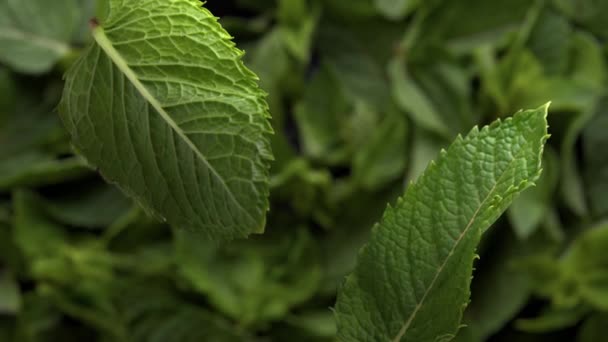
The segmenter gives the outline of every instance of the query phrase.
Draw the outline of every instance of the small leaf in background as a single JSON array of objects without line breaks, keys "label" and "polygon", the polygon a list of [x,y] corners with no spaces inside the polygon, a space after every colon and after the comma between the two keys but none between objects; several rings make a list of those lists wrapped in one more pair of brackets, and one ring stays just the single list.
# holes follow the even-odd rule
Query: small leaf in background
[{"label": "small leaf in background", "polygon": [[437,112],[430,100],[408,72],[403,62],[397,59],[391,62],[389,66],[389,73],[392,79],[392,93],[396,103],[405,111],[409,114],[414,122],[424,128],[434,132],[444,137],[450,136],[449,128]]},{"label": "small leaf in background", "polygon": [[9,71],[5,68],[0,66],[0,128],[3,125],[13,104],[15,95],[15,87],[14,82]]},{"label": "small leaf in background", "polygon": [[20,291],[18,287],[18,284],[12,275],[5,271],[0,270],[0,314],[15,314],[19,312],[21,305]]},{"label": "small leaf in background", "polygon": [[14,241],[26,258],[31,260],[48,258],[56,253],[65,244],[66,236],[62,228],[45,218],[41,206],[40,199],[33,193],[21,190],[13,194],[15,204],[14,225],[13,229]]},{"label": "small leaf in background", "polygon": [[525,0],[501,0],[490,2],[482,0],[465,0],[461,1],[437,1],[438,5],[434,6],[433,11],[426,18],[420,30],[424,34],[422,43],[431,42],[443,43],[456,53],[469,51],[473,48],[488,44],[497,45],[503,42],[508,33],[516,30],[523,21],[531,6],[531,1]]},{"label": "small leaf in background", "polygon": [[584,163],[584,178],[585,188],[592,213],[597,217],[605,217],[608,212],[608,154],[603,152],[608,148],[608,134],[606,134],[608,127],[608,116],[606,111],[608,107],[608,98],[603,98],[599,105],[597,110],[583,131]]},{"label": "small leaf in background", "polygon": [[525,259],[520,267],[528,273],[533,283],[533,291],[539,296],[550,300],[552,305],[537,317],[519,320],[518,327],[527,331],[537,331],[544,332],[575,325],[586,315],[594,309],[605,311],[608,307],[608,298],[606,290],[608,286],[608,275],[606,271],[607,259],[604,252],[608,245],[608,226],[604,223],[584,231],[575,239],[570,247],[558,261],[546,255]]},{"label": "small leaf in background", "polygon": [[266,322],[283,316],[294,306],[310,298],[314,293],[320,280],[320,269],[315,256],[316,248],[314,242],[305,229],[296,229],[290,236],[283,233],[278,235],[270,233],[262,238],[257,238],[255,243],[234,242],[222,247],[215,247],[191,232],[177,231],[176,247],[180,266],[180,273],[191,285],[196,290],[208,296],[211,303],[219,310],[246,326]]},{"label": "small leaf in background", "polygon": [[579,323],[582,319],[585,316],[589,313],[588,309],[582,306],[577,306],[577,307],[553,309],[550,309],[540,314],[539,317],[532,319],[520,319],[516,322],[516,326],[519,330],[531,333],[543,333],[572,327]]},{"label": "small leaf in background", "polygon": [[0,61],[9,65],[19,71],[27,73],[38,74],[49,71],[57,61],[66,55],[70,50],[69,44],[78,23],[79,12],[75,0],[56,0],[51,7],[47,1],[41,0],[29,0],[25,2],[18,0],[3,0],[0,4],[0,47]]},{"label": "small leaf in background", "polygon": [[407,156],[403,148],[407,143],[408,126],[404,113],[394,109],[389,112],[369,139],[363,144],[361,149],[356,152],[353,161],[353,176],[365,189],[374,190],[398,178],[403,175],[407,162]]},{"label": "small leaf in background", "polygon": [[210,238],[227,239],[263,232],[268,204],[269,163],[272,158],[268,137],[272,130],[268,121],[269,115],[263,92],[257,87],[255,75],[241,63],[242,52],[236,48],[214,17],[196,1],[188,0],[169,2],[154,0],[121,1],[111,0],[109,16],[93,30],[94,42],[68,72],[64,95],[60,107],[61,116],[75,146],[103,175],[150,212],[183,229],[200,231]]},{"label": "small leaf in background", "polygon": [[599,313],[591,316],[586,319],[582,325],[581,329],[577,337],[576,342],[592,342],[601,341],[605,336],[605,328],[608,321],[608,315],[605,313]]},{"label": "small leaf in background", "polygon": [[462,312],[469,299],[469,288],[475,249],[481,235],[502,213],[518,193],[528,187],[539,177],[543,147],[547,137],[547,105],[538,109],[519,113],[502,123],[497,122],[480,130],[475,129],[465,138],[459,137],[447,151],[442,152],[439,159],[430,165],[417,182],[409,186],[403,198],[393,207],[388,208],[379,224],[374,229],[370,241],[360,252],[355,270],[340,289],[336,306],[339,339],[346,341],[415,341],[419,342],[447,340],[456,335],[462,318]]},{"label": "small leaf in background", "polygon": [[523,193],[517,198],[513,202],[512,206],[508,209],[508,216],[511,221],[516,234],[522,240],[528,239],[545,220],[551,209],[548,204],[556,193],[559,177],[559,162],[556,154],[551,148],[545,150],[543,166],[543,173],[536,183],[536,186]]},{"label": "small leaf in background", "polygon": [[327,68],[322,67],[313,77],[299,104],[295,108],[295,118],[298,124],[299,133],[304,153],[310,157],[332,163],[341,159],[343,153],[343,143],[337,133],[340,125],[349,110],[349,106],[335,78]]},{"label": "small leaf in background", "polygon": [[[480,252],[482,257],[476,267],[473,284],[471,290],[471,301],[465,312],[464,327],[459,331],[458,336],[472,334],[479,340],[485,340],[505,327],[526,304],[531,294],[530,280],[527,274],[516,267],[516,260],[529,253],[538,249],[531,242],[522,243],[517,238],[514,233],[504,229],[499,230],[485,236],[491,241],[482,241],[487,244]],[[523,191],[522,196],[527,193]]]},{"label": "small leaf in background", "polygon": [[122,216],[126,214],[131,207],[131,201],[126,198],[119,190],[112,186],[101,182],[81,182],[73,185],[74,187],[71,191],[65,190],[59,194],[46,196],[43,204],[45,212],[50,216],[64,224],[71,226],[98,229],[104,228],[111,225]]},{"label": "small leaf in background", "polygon": [[375,0],[375,5],[379,12],[389,19],[394,20],[398,20],[403,18],[419,4],[419,0]]}]

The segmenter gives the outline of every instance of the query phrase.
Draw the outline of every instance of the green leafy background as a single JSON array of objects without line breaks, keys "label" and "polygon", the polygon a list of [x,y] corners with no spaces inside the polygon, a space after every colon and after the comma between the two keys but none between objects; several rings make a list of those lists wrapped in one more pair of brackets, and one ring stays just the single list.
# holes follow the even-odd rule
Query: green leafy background
[{"label": "green leafy background", "polygon": [[372,0],[208,0],[206,5],[245,52],[245,64],[258,74],[272,113],[274,161],[270,181],[270,208],[265,235],[227,243],[211,243],[152,219],[76,157],[56,111],[64,84],[62,75],[91,41],[88,19],[105,16],[104,2],[86,1],[0,0],[0,341],[334,341],[337,337],[333,312],[337,288],[354,266],[356,255],[382,213],[458,134],[509,115],[522,108],[535,108],[553,100],[549,117],[552,137],[545,150],[542,176],[535,187],[525,192],[481,240],[465,324],[455,341],[602,341],[608,318],[608,150],[607,43],[608,6],[605,1],[583,0],[464,0],[460,1]]}]

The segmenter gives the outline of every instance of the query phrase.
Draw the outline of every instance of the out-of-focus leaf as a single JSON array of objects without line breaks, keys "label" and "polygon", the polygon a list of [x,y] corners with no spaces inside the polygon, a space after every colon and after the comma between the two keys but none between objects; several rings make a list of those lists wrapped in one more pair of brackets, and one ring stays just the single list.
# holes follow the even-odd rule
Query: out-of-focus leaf
[{"label": "out-of-focus leaf", "polygon": [[579,296],[588,304],[602,310],[608,310],[608,273],[606,268],[608,265],[608,257],[605,252],[608,247],[608,224],[604,223],[587,231],[574,242],[562,261],[564,265],[566,274],[574,284]]},{"label": "out-of-focus leaf", "polygon": [[327,212],[327,191],[331,184],[332,178],[328,171],[323,169],[314,169],[307,160],[300,158],[294,158],[280,172],[271,178],[272,199],[278,203],[284,203],[285,208],[289,207],[294,210],[293,214],[299,217],[307,217],[315,219],[322,226],[330,226],[332,222],[328,222]]},{"label": "out-of-focus leaf", "polygon": [[557,189],[559,178],[559,161],[557,155],[551,148],[547,148],[544,156],[543,173],[537,182],[535,187],[523,193],[517,198],[513,202],[512,206],[508,209],[508,216],[518,237],[523,240],[527,239],[532,235],[545,219],[551,208],[551,203]]},{"label": "out-of-focus leaf", "polygon": [[391,110],[386,116],[369,139],[367,139],[360,150],[356,152],[353,161],[353,177],[365,188],[369,190],[374,190],[380,187],[404,174],[407,158],[407,138],[408,128],[404,113],[397,110]]},{"label": "out-of-focus leaf", "polygon": [[526,269],[532,280],[534,290],[538,295],[550,299],[555,311],[561,312],[569,310],[581,305],[588,311],[592,308],[605,311],[608,307],[608,275],[605,270],[608,263],[605,251],[608,245],[608,225],[604,223],[586,231],[574,241],[570,247],[560,259],[556,260],[547,255],[530,258],[519,265],[522,269]]},{"label": "out-of-focus leaf", "polygon": [[374,0],[375,5],[378,11],[387,18],[391,20],[398,20],[403,18],[419,5],[419,0]]},{"label": "out-of-focus leaf", "polygon": [[595,217],[604,217],[608,212],[608,154],[604,152],[608,149],[608,98],[604,98],[598,105],[593,117],[587,124],[583,131],[584,163],[584,178],[585,188],[591,211]]},{"label": "out-of-focus leaf", "polygon": [[18,191],[14,193],[15,218],[13,230],[14,238],[15,243],[28,260],[41,259],[49,258],[57,254],[59,249],[65,245],[66,241],[66,235],[64,230],[59,226],[50,222],[44,215],[40,200],[36,195],[30,192],[22,191]]},{"label": "out-of-focus leaf", "polygon": [[[56,104],[48,103],[53,100],[47,100],[39,94],[27,92],[20,89],[20,96],[17,97],[15,106],[8,112],[5,120],[0,122],[0,160],[11,157],[29,153],[38,150],[42,150],[51,145],[67,139],[65,133],[61,127],[58,117],[50,109]],[[51,155],[49,150],[47,154]]]},{"label": "out-of-focus leaf", "polygon": [[535,333],[540,333],[553,331],[575,326],[589,311],[588,309],[582,306],[578,306],[573,308],[557,309],[551,309],[544,312],[538,317],[531,319],[519,319],[516,323],[517,328],[523,331]]},{"label": "out-of-focus leaf", "polygon": [[297,121],[303,150],[310,157],[331,162],[342,159],[344,147],[339,134],[342,120],[346,117],[349,107],[335,78],[327,68],[322,67],[313,78],[308,86],[301,103],[296,106],[295,117]]},{"label": "out-of-focus leaf", "polygon": [[455,134],[465,132],[479,121],[472,108],[470,100],[472,97],[470,84],[471,80],[467,71],[463,68],[450,60],[439,60],[432,63],[427,62],[423,62],[419,64],[413,64],[412,76],[420,88],[431,102],[435,111],[445,126],[449,128],[450,133],[449,138],[452,138]]},{"label": "out-of-focus leaf", "polygon": [[313,9],[308,8],[307,1],[303,0],[279,0],[278,15],[280,23],[279,31],[283,42],[288,51],[302,63],[308,63],[311,54],[312,40],[318,19],[318,16]]},{"label": "out-of-focus leaf", "polygon": [[345,2],[342,0],[322,0],[322,3],[326,6],[330,13],[344,20],[355,20],[368,19],[376,16],[377,12],[374,5],[374,0],[360,0],[356,2]]},{"label": "out-of-focus leaf", "polygon": [[[73,188],[68,188],[60,194],[44,198],[44,210],[51,216],[64,224],[72,226],[91,228],[103,228],[112,224],[129,210],[132,202],[125,197],[119,190],[112,186],[98,182],[91,182],[82,184],[75,183]],[[73,185],[69,183],[65,185]]]},{"label": "out-of-focus leaf", "polygon": [[[421,30],[424,34],[420,39],[438,42],[445,42],[451,48],[458,52],[466,52],[475,47],[486,44],[496,44],[502,41],[506,34],[518,28],[518,25],[522,24],[529,9],[534,2],[527,0],[501,0],[489,2],[482,0],[466,0],[462,1],[440,1],[431,14],[427,17]],[[426,3],[433,3],[431,0]]]},{"label": "out-of-focus leaf", "polygon": [[591,0],[553,0],[557,7],[573,19],[579,24],[588,29],[594,33],[603,37],[608,37],[608,30],[605,24],[608,17],[608,5],[605,1]]},{"label": "out-of-focus leaf", "polygon": [[313,312],[306,312],[296,315],[287,317],[287,322],[292,325],[296,326],[306,331],[316,338],[331,338],[335,336],[336,330],[335,320],[333,314],[329,311],[315,311]]},{"label": "out-of-focus leaf", "polygon": [[[51,304],[53,308],[70,318],[78,320],[90,329],[95,330],[115,341],[127,341],[125,328],[118,313],[111,304],[110,287],[107,282],[101,283],[94,283],[84,284],[78,283],[78,278],[83,278],[90,282],[91,279],[83,274],[73,280],[77,285],[61,287],[54,286],[44,283],[37,289],[37,293]],[[93,267],[98,265],[91,264],[86,266]],[[97,287],[94,285],[103,285]]]},{"label": "out-of-focus leaf", "polygon": [[605,329],[608,322],[608,314],[604,313],[596,313],[587,318],[583,323],[577,336],[576,342],[593,342],[602,341],[605,337]]},{"label": "out-of-focus leaf", "polygon": [[70,51],[69,43],[75,31],[79,18],[79,8],[75,0],[55,0],[51,6],[46,0],[29,0],[25,2],[18,0],[3,0],[0,4],[0,48],[0,61],[7,64],[18,71],[35,74],[43,73],[49,70],[56,62]]},{"label": "out-of-focus leaf", "polygon": [[5,191],[17,187],[34,187],[55,184],[65,181],[77,179],[82,177],[91,173],[84,160],[79,157],[71,157],[66,159],[58,160],[52,156],[47,154],[34,151],[13,157],[9,159],[0,160],[0,189]]},{"label": "out-of-focus leaf", "polygon": [[441,149],[446,146],[446,143],[428,132],[421,129],[416,129],[413,133],[414,136],[411,149],[411,156],[409,165],[407,178],[408,182],[413,181],[419,177],[436,155],[438,155]]},{"label": "out-of-focus leaf", "polygon": [[[16,340],[20,341],[43,342],[43,341],[62,340],[61,337],[62,332],[59,328],[62,318],[60,313],[52,307],[48,301],[34,293],[30,293],[23,298],[23,310],[18,317],[17,324]],[[81,329],[76,329],[70,331],[67,337],[64,332],[63,341],[76,342],[75,340],[82,336]]]},{"label": "out-of-focus leaf", "polygon": [[506,232],[499,237],[491,246],[487,247],[488,253],[483,254],[480,264],[476,265],[476,269],[473,280],[471,302],[465,312],[465,327],[459,333],[467,334],[466,330],[470,329],[478,339],[484,340],[499,331],[521,310],[526,303],[531,293],[528,275],[517,268],[514,260],[527,253],[526,246],[518,241],[512,232]]},{"label": "out-of-focus leaf", "polygon": [[[588,210],[584,192],[584,187],[577,164],[575,155],[576,151],[575,147],[577,139],[584,128],[592,117],[596,109],[596,104],[594,102],[583,108],[581,112],[574,118],[570,120],[561,148],[562,162],[562,196],[567,205],[577,214],[581,216],[586,214]],[[608,73],[603,53],[594,41],[594,38],[583,34],[579,34],[574,41],[573,73],[572,76],[577,82],[585,84],[594,90],[596,99],[603,95],[604,84],[607,78]]]},{"label": "out-of-focus leaf", "polygon": [[9,72],[6,68],[0,66],[0,127],[2,127],[4,123],[8,116],[8,113],[12,111],[11,108],[13,104],[15,95],[15,88],[12,77]]},{"label": "out-of-focus leaf", "polygon": [[319,42],[319,48],[324,58],[325,66],[333,75],[344,95],[351,102],[362,101],[376,110],[383,111],[389,107],[390,101],[390,94],[386,79],[384,67],[377,59],[361,37],[350,32],[341,27],[334,25],[326,25],[320,33]]},{"label": "out-of-focus leaf", "polygon": [[180,341],[187,342],[207,341],[228,342],[238,342],[251,340],[237,327],[232,325],[220,316],[179,297],[174,293],[160,286],[157,279],[152,286],[144,279],[125,282],[116,299],[119,310],[128,330],[128,337],[125,341],[144,342]]},{"label": "out-of-focus leaf", "polygon": [[542,65],[544,70],[547,75],[554,75],[563,74],[567,70],[571,46],[571,42],[573,30],[568,20],[563,16],[548,8],[542,12],[530,34],[527,45]]},{"label": "out-of-focus leaf", "polygon": [[163,281],[158,279],[148,279],[148,281],[154,281],[154,285],[146,284],[143,279],[134,279],[123,283],[118,289],[115,300],[119,311],[128,331],[126,341],[191,341],[210,340],[223,342],[228,341],[249,340],[239,333],[240,329],[231,326],[227,321],[203,308],[186,301],[168,287],[164,286]]},{"label": "out-of-focus leaf", "polygon": [[403,61],[396,59],[391,62],[389,66],[389,73],[392,83],[392,93],[396,103],[411,116],[412,120],[422,127],[439,134],[444,137],[450,136],[449,129],[435,109],[431,101],[423,91],[416,83],[404,65]]},{"label": "out-of-focus leaf", "polygon": [[199,235],[184,230],[176,231],[176,248],[180,274],[196,290],[206,295],[216,308],[245,325],[250,325],[279,318],[286,314],[290,308],[310,298],[317,289],[321,274],[316,255],[317,247],[306,229],[298,229],[287,234],[283,233],[275,236],[269,232],[264,237],[248,242],[236,241],[221,247],[214,246]]},{"label": "out-of-focus leaf", "polygon": [[[260,77],[260,87],[268,93],[267,99],[272,117],[272,123],[275,133],[271,138],[272,148],[275,159],[273,166],[273,170],[279,170],[296,154],[288,139],[289,132],[284,129],[287,125],[284,104],[286,93],[285,78],[293,80],[298,79],[294,74],[293,70],[294,66],[289,55],[282,38],[282,34],[279,30],[275,29],[266,34],[250,48],[245,56],[245,62]],[[269,59],[274,62],[268,63]]]},{"label": "out-of-focus leaf", "polygon": [[21,307],[21,297],[19,289],[17,284],[14,278],[9,272],[0,270],[0,314],[14,314],[18,313]]}]

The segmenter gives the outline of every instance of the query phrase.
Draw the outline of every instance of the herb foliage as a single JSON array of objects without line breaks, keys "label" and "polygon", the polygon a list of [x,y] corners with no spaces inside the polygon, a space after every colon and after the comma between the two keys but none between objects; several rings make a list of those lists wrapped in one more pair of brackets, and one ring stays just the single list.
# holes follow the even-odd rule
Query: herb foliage
[{"label": "herb foliage", "polygon": [[[608,306],[606,248],[607,186],[606,133],[608,8],[603,1],[581,0],[416,1],[412,0],[207,0],[119,0],[0,0],[0,341],[398,341],[602,341]],[[544,148],[540,175],[540,152],[546,136],[545,107],[511,116],[523,108],[538,108],[552,100],[548,119],[552,136]],[[477,220],[466,221],[479,203]],[[484,172],[460,172],[467,168],[483,168]],[[496,171],[508,175],[497,181]]]}]

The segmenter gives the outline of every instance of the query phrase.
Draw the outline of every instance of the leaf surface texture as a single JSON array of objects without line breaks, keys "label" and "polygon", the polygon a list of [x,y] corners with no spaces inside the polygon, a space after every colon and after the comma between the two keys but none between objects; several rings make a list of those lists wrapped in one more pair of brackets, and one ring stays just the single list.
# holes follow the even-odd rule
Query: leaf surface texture
[{"label": "leaf surface texture", "polygon": [[94,43],[69,71],[60,110],[65,124],[72,136],[73,145],[110,181],[116,183],[126,193],[137,200],[144,208],[178,227],[197,231],[214,238],[233,238],[263,231],[268,203],[268,167],[272,158],[268,137],[272,130],[268,121],[269,115],[264,93],[258,88],[255,75],[242,64],[242,55],[213,15],[194,0],[111,0],[108,18],[93,29]]},{"label": "leaf surface texture", "polygon": [[436,162],[432,162],[417,182],[410,185],[404,197],[393,207],[388,208],[379,224],[374,228],[370,241],[359,254],[357,267],[347,279],[339,294],[336,309],[339,339],[343,341],[448,341],[456,334],[469,296],[473,258],[481,235],[504,211],[518,193],[532,184],[539,177],[543,146],[547,138],[546,106],[535,110],[521,112],[503,122],[498,121],[480,130],[474,129],[464,138],[459,136],[447,151],[442,151]]}]

